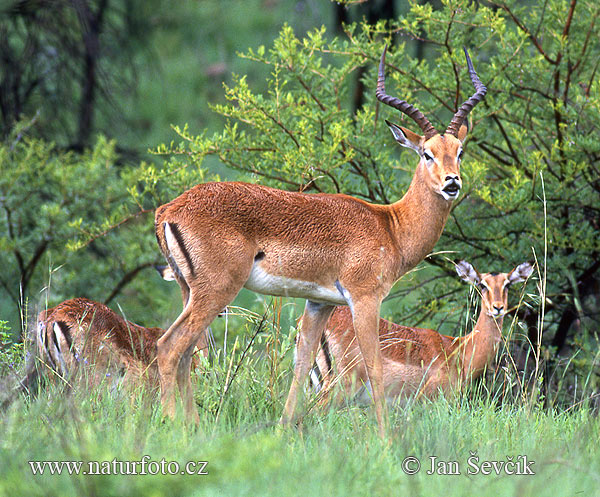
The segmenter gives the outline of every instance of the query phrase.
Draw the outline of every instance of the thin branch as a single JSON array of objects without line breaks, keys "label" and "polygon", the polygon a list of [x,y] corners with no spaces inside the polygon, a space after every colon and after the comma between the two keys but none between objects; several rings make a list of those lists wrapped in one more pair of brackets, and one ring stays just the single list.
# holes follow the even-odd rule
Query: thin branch
[{"label": "thin branch", "polygon": [[497,6],[503,9],[511,18],[518,28],[522,30],[527,36],[541,55],[552,65],[557,65],[560,61],[556,59],[553,59],[546,53],[537,37],[528,29],[525,25],[511,10],[507,5],[503,3],[491,2],[492,4]]},{"label": "thin branch", "polygon": [[109,295],[103,302],[107,306],[121,291],[121,290],[135,278],[141,270],[150,267],[152,267],[157,263],[153,262],[146,262],[125,273],[121,279],[113,289]]},{"label": "thin branch", "polygon": [[101,232],[91,235],[88,233],[85,233],[91,236],[85,241],[84,246],[87,246],[97,239],[107,235],[108,233],[117,228],[140,216],[154,211],[156,209],[141,209],[135,213],[125,217],[118,222],[110,226]]}]

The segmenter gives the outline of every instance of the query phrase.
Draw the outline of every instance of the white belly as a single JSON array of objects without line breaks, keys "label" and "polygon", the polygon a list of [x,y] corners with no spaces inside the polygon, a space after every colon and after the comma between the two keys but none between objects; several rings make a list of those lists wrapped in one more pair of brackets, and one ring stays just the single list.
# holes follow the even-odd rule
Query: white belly
[{"label": "white belly", "polygon": [[253,267],[249,277],[244,286],[246,288],[255,292],[268,295],[303,298],[316,302],[340,305],[348,305],[343,296],[334,288],[328,288],[313,282],[272,275],[263,270],[257,261]]}]

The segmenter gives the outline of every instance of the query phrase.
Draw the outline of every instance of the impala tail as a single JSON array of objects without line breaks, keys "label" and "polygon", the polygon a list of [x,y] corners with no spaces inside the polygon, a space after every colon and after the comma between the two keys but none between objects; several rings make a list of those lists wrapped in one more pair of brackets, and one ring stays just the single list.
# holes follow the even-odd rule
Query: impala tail
[{"label": "impala tail", "polygon": [[165,281],[173,281],[175,280],[175,276],[172,268],[168,265],[158,265],[154,267]]}]

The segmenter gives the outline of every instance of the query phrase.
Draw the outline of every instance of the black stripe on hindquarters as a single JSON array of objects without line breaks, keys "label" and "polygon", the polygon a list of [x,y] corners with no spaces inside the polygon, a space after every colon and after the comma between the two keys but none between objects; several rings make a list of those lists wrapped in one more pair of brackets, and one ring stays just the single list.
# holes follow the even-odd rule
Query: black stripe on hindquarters
[{"label": "black stripe on hindquarters", "polygon": [[[44,357],[42,359],[47,362],[51,369],[57,372],[57,366],[49,348],[49,342],[47,334],[48,330],[47,324],[45,321],[42,326],[43,326],[43,331],[41,328],[38,332],[39,339],[41,342],[41,348],[43,352]],[[51,332],[54,337],[55,333],[53,328],[53,326]]]},{"label": "black stripe on hindquarters", "polygon": [[72,336],[70,332],[70,328],[66,323],[62,322],[56,322],[59,326],[67,343],[68,347],[71,352],[73,352],[72,343]]},{"label": "black stripe on hindquarters", "polygon": [[[315,360],[315,362],[312,368],[311,367],[311,372],[315,373],[317,377],[318,383],[317,385],[314,385],[315,391],[317,394],[323,387],[323,376],[322,376],[320,368],[319,369],[318,364]],[[311,382],[312,380],[312,376],[308,375],[311,377]]]},{"label": "black stripe on hindquarters", "polygon": [[[184,257],[188,266],[191,276],[194,276],[194,269],[191,257],[187,249],[182,235],[179,229],[177,224],[172,223],[165,223],[165,228],[167,224],[168,224],[170,230],[174,237],[179,249]],[[177,265],[173,257],[171,256],[168,261],[179,275],[183,275],[180,269]]]}]

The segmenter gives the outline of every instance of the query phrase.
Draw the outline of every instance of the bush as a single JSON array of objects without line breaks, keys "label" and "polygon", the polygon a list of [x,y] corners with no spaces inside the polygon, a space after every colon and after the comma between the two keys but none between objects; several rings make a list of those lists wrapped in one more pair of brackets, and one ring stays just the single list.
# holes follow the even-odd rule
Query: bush
[{"label": "bush", "polygon": [[[131,276],[161,260],[154,238],[151,219],[143,215],[151,211],[131,202],[124,178],[131,171],[118,163],[114,142],[99,138],[94,148],[81,153],[61,150],[51,143],[29,137],[26,129],[22,127],[0,146],[0,209],[3,228],[0,234],[0,261],[4,269],[0,278],[0,312],[9,322],[14,333],[25,331],[29,314],[68,298],[79,296],[105,301],[115,296],[130,281]],[[132,319],[159,320],[143,308],[150,298],[150,287],[138,281],[135,290],[140,309],[129,310]],[[97,231],[98,238],[88,237],[85,244],[75,242],[76,235],[86,233],[91,224]]]}]

